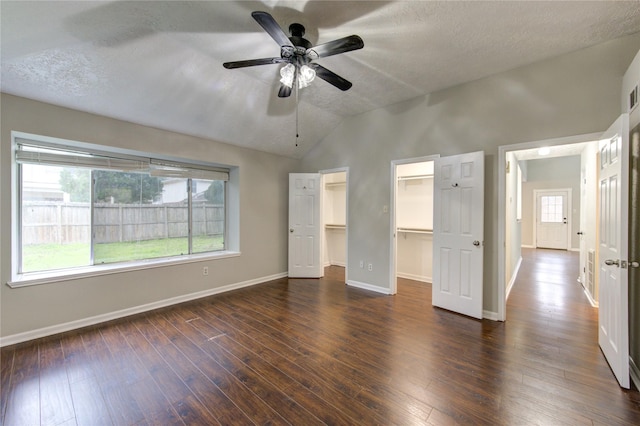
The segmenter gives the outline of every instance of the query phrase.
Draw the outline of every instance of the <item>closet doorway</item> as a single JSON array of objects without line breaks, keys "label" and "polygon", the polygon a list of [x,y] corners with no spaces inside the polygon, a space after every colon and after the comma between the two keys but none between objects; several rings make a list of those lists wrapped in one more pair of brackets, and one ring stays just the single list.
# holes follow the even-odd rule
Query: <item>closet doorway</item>
[{"label": "closet doorway", "polygon": [[346,169],[336,169],[334,170],[322,172],[322,211],[323,235],[322,240],[324,268],[331,268],[330,274],[336,277],[345,275],[344,280],[346,283],[347,249],[347,180],[348,174]]},{"label": "closet doorway", "polygon": [[402,278],[424,283],[431,283],[433,274],[433,219],[434,157],[396,161],[392,163],[393,173],[393,184],[394,198],[392,220],[393,239],[394,243],[393,248],[392,282],[395,286],[391,293],[396,293],[398,289],[397,279]]}]

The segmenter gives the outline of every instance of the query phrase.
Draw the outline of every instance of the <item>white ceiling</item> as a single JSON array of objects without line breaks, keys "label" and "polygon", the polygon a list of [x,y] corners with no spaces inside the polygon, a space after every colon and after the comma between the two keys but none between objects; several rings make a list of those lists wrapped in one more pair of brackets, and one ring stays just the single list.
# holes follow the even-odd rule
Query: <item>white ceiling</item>
[{"label": "white ceiling", "polygon": [[[499,2],[365,1],[322,1],[96,2],[33,2],[4,0],[0,3],[1,87],[3,92],[137,123],[298,158],[329,133],[345,117],[361,113],[640,31],[640,8],[638,2],[516,1]],[[254,10],[268,11],[286,32],[290,23],[299,22],[307,28],[306,37],[315,45],[353,34],[363,37],[365,48],[316,61],[354,83],[346,93],[318,79],[299,93],[299,147],[295,147],[295,98],[277,98],[279,66],[275,65],[229,70],[222,68],[222,62],[277,56],[280,48],[249,15]]]}]

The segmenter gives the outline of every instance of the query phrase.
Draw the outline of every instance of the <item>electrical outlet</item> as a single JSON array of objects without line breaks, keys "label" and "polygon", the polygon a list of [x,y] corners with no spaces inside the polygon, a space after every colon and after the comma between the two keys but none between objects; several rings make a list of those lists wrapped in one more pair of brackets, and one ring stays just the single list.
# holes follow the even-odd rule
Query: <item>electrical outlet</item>
[{"label": "electrical outlet", "polygon": [[205,266],[204,268],[203,266],[202,272],[203,276],[207,276],[209,274],[209,270],[207,266]]},{"label": "electrical outlet", "polygon": [[368,271],[372,271],[373,267],[372,263],[369,263],[368,266]]},{"label": "electrical outlet", "polygon": [[365,261],[361,260],[359,265],[361,269],[362,268],[363,270],[364,266],[364,262]]}]

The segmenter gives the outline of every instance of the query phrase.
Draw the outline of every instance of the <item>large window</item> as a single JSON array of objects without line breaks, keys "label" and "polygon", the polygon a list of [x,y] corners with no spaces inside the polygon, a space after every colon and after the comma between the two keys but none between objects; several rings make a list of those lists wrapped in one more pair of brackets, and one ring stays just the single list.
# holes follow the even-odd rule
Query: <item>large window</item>
[{"label": "large window", "polygon": [[18,230],[17,237],[18,274],[174,257],[226,250],[226,211],[228,169],[210,165],[165,160],[83,147],[79,144],[70,145],[57,141],[15,137]]}]

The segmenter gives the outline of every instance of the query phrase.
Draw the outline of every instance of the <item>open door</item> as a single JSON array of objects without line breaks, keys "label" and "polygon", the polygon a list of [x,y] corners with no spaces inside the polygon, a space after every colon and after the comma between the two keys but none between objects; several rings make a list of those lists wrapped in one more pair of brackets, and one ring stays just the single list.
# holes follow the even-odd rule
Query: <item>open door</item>
[{"label": "open door", "polygon": [[323,266],[321,261],[320,204],[320,174],[310,173],[291,173],[289,177],[289,206],[288,273],[291,278],[320,278],[323,274]]},{"label": "open door", "polygon": [[628,114],[623,114],[603,135],[599,143],[600,157],[599,166],[599,218],[598,222],[599,264],[599,344],[621,387],[626,388],[630,387],[629,368],[628,303],[628,174],[629,149],[628,132]]},{"label": "open door", "polygon": [[432,305],[477,318],[481,320],[483,311],[483,266],[484,180],[484,151],[444,157],[435,160],[434,177],[433,266]]}]

